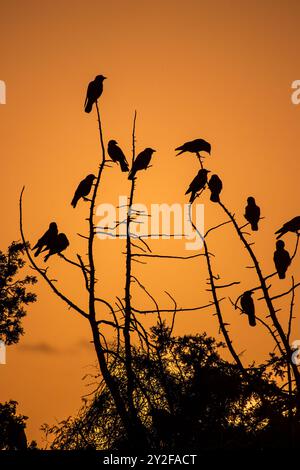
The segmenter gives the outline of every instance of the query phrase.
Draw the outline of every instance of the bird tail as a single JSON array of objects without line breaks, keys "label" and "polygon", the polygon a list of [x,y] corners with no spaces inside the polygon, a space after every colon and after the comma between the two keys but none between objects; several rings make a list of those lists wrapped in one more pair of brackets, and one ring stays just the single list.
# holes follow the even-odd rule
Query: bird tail
[{"label": "bird tail", "polygon": [[42,250],[41,248],[41,253],[46,252],[44,251],[49,251],[51,249],[51,245],[49,242]]},{"label": "bird tail", "polygon": [[44,258],[44,262],[46,262],[50,256],[50,253],[48,253]]},{"label": "bird tail", "polygon": [[129,180],[133,180],[134,177],[136,172],[133,170],[132,169],[129,173],[128,178]]},{"label": "bird tail", "polygon": [[248,318],[249,324],[251,327],[255,327],[256,326],[256,322],[255,315],[249,315]]},{"label": "bird tail", "polygon": [[174,150],[176,151],[180,150],[181,151],[178,151],[180,152],[175,155],[178,156],[182,154],[183,152],[184,154],[184,150],[181,150],[179,149],[181,148],[178,148]]},{"label": "bird tail", "polygon": [[219,195],[220,194],[212,192],[210,198],[211,201],[214,202],[220,202]]},{"label": "bird tail", "polygon": [[76,207],[78,200],[74,195],[74,199],[73,197],[71,204],[73,207],[74,209]]},{"label": "bird tail", "polygon": [[257,222],[253,222],[251,225],[252,231],[258,231],[258,223]]},{"label": "bird tail", "polygon": [[286,232],[282,229],[280,229],[276,232],[274,233],[279,235],[276,237],[277,240],[281,238],[285,233]]},{"label": "bird tail", "polygon": [[37,247],[37,250],[34,255],[36,258],[41,252],[42,247]]},{"label": "bird tail", "polygon": [[127,162],[125,160],[121,160],[120,163],[120,165],[122,172],[127,172],[129,171],[129,167]]},{"label": "bird tail", "polygon": [[285,272],[278,272],[279,279],[285,279],[286,277]]},{"label": "bird tail", "polygon": [[190,198],[189,202],[190,202],[191,205],[194,201],[196,197],[196,193],[192,192]]},{"label": "bird tail", "polygon": [[87,100],[85,104],[85,111],[86,113],[90,113],[92,109],[93,103],[91,100]]}]

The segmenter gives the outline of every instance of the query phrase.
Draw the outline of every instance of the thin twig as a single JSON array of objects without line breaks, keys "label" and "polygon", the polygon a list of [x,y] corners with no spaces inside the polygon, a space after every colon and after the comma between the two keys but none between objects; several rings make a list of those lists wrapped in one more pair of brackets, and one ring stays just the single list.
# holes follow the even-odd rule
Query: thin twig
[{"label": "thin twig", "polygon": [[213,303],[215,306],[220,328],[224,337],[225,341],[230,352],[237,365],[243,374],[246,373],[242,363],[239,356],[236,352],[234,348],[228,332],[226,328],[226,323],[224,322],[220,306],[220,301],[218,298],[217,292],[215,286],[215,279],[212,268],[207,242],[193,222],[192,218],[191,209],[190,205],[189,215],[190,223],[194,229],[202,239],[205,252],[210,283],[213,300]]}]

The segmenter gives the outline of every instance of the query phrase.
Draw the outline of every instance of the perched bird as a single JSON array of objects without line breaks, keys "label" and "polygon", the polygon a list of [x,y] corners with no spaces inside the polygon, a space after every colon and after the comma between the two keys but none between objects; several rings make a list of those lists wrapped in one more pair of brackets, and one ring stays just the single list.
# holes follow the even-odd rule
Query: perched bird
[{"label": "perched bird", "polygon": [[285,223],[279,230],[274,233],[277,234],[278,234],[277,239],[281,238],[282,236],[288,232],[298,232],[300,229],[300,216],[296,216],[296,217]]},{"label": "perched bird", "polygon": [[248,203],[245,209],[245,213],[244,216],[246,219],[251,225],[252,232],[253,231],[258,231],[258,222],[260,218],[260,207],[256,205],[256,203],[254,197],[249,196],[247,200]]},{"label": "perched bird", "polygon": [[96,179],[96,178],[93,174],[89,174],[85,179],[80,182],[75,192],[74,196],[72,200],[71,205],[75,208],[80,198],[84,198],[90,193],[93,183],[94,179]]},{"label": "perched bird", "polygon": [[59,254],[63,251],[69,246],[69,242],[67,236],[63,233],[59,233],[56,238],[54,242],[53,242],[47,255],[45,256],[44,261],[46,262],[50,256],[54,255],[55,254]]},{"label": "perched bird", "polygon": [[195,139],[195,140],[187,142],[180,146],[175,149],[175,151],[180,151],[178,152],[177,156],[185,152],[196,153],[200,153],[198,152],[204,151],[210,154],[211,152],[211,146],[208,142],[203,139]]},{"label": "perched bird", "polygon": [[285,275],[288,268],[291,263],[291,259],[290,255],[288,251],[284,249],[285,244],[282,240],[278,240],[276,243],[276,250],[274,253],[274,258],[273,256],[274,263],[280,280],[281,279],[285,279]]},{"label": "perched bird", "polygon": [[140,170],[147,169],[151,160],[152,154],[157,151],[151,148],[146,148],[141,152],[139,153],[133,163],[133,165],[128,177],[129,180],[132,180],[135,176],[136,172]]},{"label": "perched bird", "polygon": [[198,192],[202,189],[204,189],[206,184],[207,184],[207,176],[210,171],[205,169],[200,169],[196,177],[194,178],[185,194],[191,193],[191,194],[189,202],[191,203],[195,200],[197,192]]},{"label": "perched bird", "polygon": [[56,239],[58,232],[57,224],[55,222],[51,222],[48,229],[41,238],[37,241],[36,245],[31,249],[36,251],[34,255],[36,257],[40,254],[42,250],[44,251],[48,249],[50,249],[51,245],[52,242]]},{"label": "perched bird", "polygon": [[108,149],[107,147],[108,154],[112,160],[116,163],[119,163],[121,168],[122,172],[127,172],[129,171],[129,167],[125,156],[123,152],[119,146],[117,145],[117,141],[111,139],[108,143]]},{"label": "perched bird", "polygon": [[215,174],[213,174],[210,179],[208,183],[208,186],[211,192],[210,200],[213,202],[218,202],[220,201],[219,196],[222,190],[222,186],[223,187],[221,179]]},{"label": "perched bird", "polygon": [[253,292],[251,291],[245,291],[242,296],[240,301],[241,307],[243,312],[247,314],[248,316],[249,325],[253,327],[256,326],[255,311],[254,300],[253,302],[252,296]]},{"label": "perched bird", "polygon": [[94,80],[90,82],[88,86],[87,91],[84,107],[85,107],[85,111],[86,113],[90,113],[92,109],[94,103],[98,100],[101,95],[103,91],[103,81],[107,78],[102,75],[97,75]]}]

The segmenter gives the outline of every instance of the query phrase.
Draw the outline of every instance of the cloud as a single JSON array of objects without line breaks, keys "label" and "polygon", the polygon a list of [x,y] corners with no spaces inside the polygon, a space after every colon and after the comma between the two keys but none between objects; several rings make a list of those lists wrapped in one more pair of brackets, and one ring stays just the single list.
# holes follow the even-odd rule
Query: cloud
[{"label": "cloud", "polygon": [[55,347],[51,344],[46,342],[42,342],[19,344],[18,348],[24,352],[32,353],[36,353],[49,355],[54,354],[73,354],[80,353],[83,351],[92,351],[92,344],[87,340],[81,339],[65,348],[61,348]]},{"label": "cloud", "polygon": [[55,348],[50,344],[45,342],[42,342],[38,343],[34,343],[22,344],[19,346],[23,351],[28,352],[36,352],[44,354],[56,354],[60,353],[59,349]]}]

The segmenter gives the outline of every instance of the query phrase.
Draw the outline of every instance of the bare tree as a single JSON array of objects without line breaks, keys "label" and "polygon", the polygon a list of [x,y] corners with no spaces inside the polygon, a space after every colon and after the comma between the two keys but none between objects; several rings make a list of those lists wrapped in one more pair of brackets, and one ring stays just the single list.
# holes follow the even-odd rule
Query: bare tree
[{"label": "bare tree", "polygon": [[[296,365],[290,362],[292,351],[290,344],[295,294],[298,284],[293,281],[291,288],[286,292],[272,296],[267,282],[274,274],[264,276],[251,244],[247,240],[243,230],[246,225],[240,226],[233,215],[220,200],[219,205],[228,219],[202,233],[193,221],[190,204],[190,223],[203,242],[204,251],[188,256],[154,254],[143,236],[138,236],[132,228],[145,215],[133,208],[136,185],[140,183],[138,173],[132,178],[125,219],[116,221],[115,227],[95,227],[95,209],[103,176],[108,167],[98,101],[95,101],[95,108],[98,124],[101,158],[89,203],[88,224],[89,228],[88,234],[78,234],[87,242],[87,256],[77,253],[75,259],[70,259],[63,254],[59,255],[64,261],[81,272],[86,294],[85,309],[79,306],[59,288],[55,280],[50,277],[49,269],[41,268],[33,257],[24,232],[22,210],[23,189],[20,198],[20,227],[22,240],[31,266],[45,281],[54,294],[60,298],[65,304],[88,322],[90,329],[101,377],[100,386],[109,392],[110,404],[130,443],[134,448],[145,449],[150,445],[147,429],[150,415],[154,424],[158,402],[154,388],[147,383],[138,366],[136,344],[140,345],[143,358],[152,363],[155,358],[159,388],[164,394],[164,408],[169,414],[174,414],[177,406],[172,389],[173,384],[164,350],[165,345],[171,342],[177,313],[184,311],[203,310],[216,315],[220,329],[237,371],[242,380],[252,385],[256,381],[258,388],[263,383],[260,373],[270,367],[275,367],[281,372],[282,360],[286,369],[288,390],[290,401],[289,415],[293,419],[295,408],[299,414],[300,404],[294,405],[294,397],[300,397],[300,375]],[[258,367],[247,366],[243,363],[229,332],[223,300],[218,292],[242,284],[238,279],[220,284],[220,277],[214,274],[214,256],[208,243],[208,237],[212,232],[221,230],[227,223],[233,227],[251,259],[260,284],[251,290],[261,290],[268,313],[265,319],[257,318],[274,341],[280,355],[272,358]],[[156,300],[132,269],[133,262],[144,263],[154,258],[186,261],[197,258],[206,262],[211,300],[204,305],[180,308],[171,293],[165,292],[171,304],[171,308],[161,308]],[[126,224],[125,283],[123,297],[117,296],[114,304],[101,296],[97,287],[97,270],[94,253],[95,239],[99,231],[115,229],[122,224]],[[286,333],[278,318],[274,301],[292,294],[289,316],[288,330]],[[133,283],[143,290],[153,304],[153,309],[139,309],[135,307],[132,289]],[[156,319],[156,330],[147,331],[139,319],[143,315],[154,315]],[[136,157],[136,114],[135,112],[132,133],[132,166]],[[109,337],[103,333],[103,325],[111,327],[112,333]],[[176,367],[176,355],[172,356],[175,348],[166,348]],[[168,314],[170,318],[168,326],[162,318],[162,314]],[[184,382],[181,364],[177,372]],[[202,170],[204,165],[198,152],[197,156]],[[231,304],[238,309],[238,299]],[[299,235],[297,241],[293,259],[297,251]],[[111,337],[115,339],[111,347]],[[107,312],[111,318],[107,321]],[[267,399],[261,397],[262,403]]]}]

